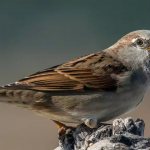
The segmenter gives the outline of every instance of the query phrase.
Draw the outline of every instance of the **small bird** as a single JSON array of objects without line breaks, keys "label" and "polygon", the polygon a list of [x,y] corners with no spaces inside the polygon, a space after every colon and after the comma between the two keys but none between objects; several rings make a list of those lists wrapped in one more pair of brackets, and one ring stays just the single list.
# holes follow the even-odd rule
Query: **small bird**
[{"label": "small bird", "polygon": [[98,123],[107,121],[127,112],[136,107],[140,104],[148,87],[150,74],[150,30],[137,30],[124,36],[113,45],[108,48],[101,51],[77,58],[60,65],[55,66],[38,72],[13,83],[0,87],[0,96],[3,97],[3,101],[17,104],[21,104],[33,110],[54,121],[58,125],[60,129],[69,126],[75,126],[83,123],[91,128],[96,128]]}]

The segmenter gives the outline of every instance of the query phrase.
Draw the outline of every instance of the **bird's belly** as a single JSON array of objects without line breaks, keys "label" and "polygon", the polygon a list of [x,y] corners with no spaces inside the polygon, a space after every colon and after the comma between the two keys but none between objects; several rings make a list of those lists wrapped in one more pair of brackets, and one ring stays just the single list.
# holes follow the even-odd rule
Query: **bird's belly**
[{"label": "bird's belly", "polygon": [[142,86],[134,88],[131,89],[121,90],[120,90],[116,92],[103,92],[86,95],[82,95],[62,96],[55,96],[51,99],[57,103],[58,101],[58,107],[60,104],[60,106],[64,111],[68,113],[68,115],[73,117],[75,121],[76,120],[82,120],[82,118],[95,118],[100,120],[101,121],[105,121],[109,120],[113,118],[129,111],[134,108],[140,103],[143,98],[146,88]]}]

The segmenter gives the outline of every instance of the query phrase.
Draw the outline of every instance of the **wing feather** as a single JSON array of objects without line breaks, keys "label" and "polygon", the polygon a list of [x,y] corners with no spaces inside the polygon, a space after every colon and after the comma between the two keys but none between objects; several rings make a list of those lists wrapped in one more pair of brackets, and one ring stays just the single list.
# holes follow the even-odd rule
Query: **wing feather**
[{"label": "wing feather", "polygon": [[28,77],[22,79],[15,83],[16,84],[9,85],[10,88],[18,88],[36,90],[52,92],[55,91],[74,91],[76,92],[88,90],[114,90],[118,87],[116,79],[112,77],[112,74],[119,74],[127,71],[127,68],[122,64],[111,57],[107,55],[103,52],[100,53],[94,54],[93,54],[71,61],[62,65],[60,65],[41,71],[31,75]]}]

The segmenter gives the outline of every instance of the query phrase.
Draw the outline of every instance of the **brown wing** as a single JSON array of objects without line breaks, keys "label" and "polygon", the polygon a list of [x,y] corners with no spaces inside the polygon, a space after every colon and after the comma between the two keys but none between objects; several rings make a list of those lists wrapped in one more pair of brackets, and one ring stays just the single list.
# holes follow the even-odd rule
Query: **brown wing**
[{"label": "brown wing", "polygon": [[50,91],[48,92],[54,91],[58,92],[59,91],[75,91],[75,92],[79,91],[81,92],[87,90],[113,90],[117,88],[117,82],[115,78],[112,78],[112,74],[116,73],[117,74],[122,72],[125,71],[125,67],[121,64],[105,54],[106,53],[99,53],[95,54],[92,54],[67,63],[62,65],[58,66],[38,72],[34,74],[15,83],[16,84],[8,85],[11,87],[17,88],[28,89],[44,91]]}]

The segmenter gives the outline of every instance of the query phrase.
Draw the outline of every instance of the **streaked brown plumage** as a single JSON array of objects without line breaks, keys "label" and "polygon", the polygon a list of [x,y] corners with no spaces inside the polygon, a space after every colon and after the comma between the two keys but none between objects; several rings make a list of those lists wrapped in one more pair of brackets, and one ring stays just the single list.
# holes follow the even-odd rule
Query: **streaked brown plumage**
[{"label": "streaked brown plumage", "polygon": [[116,80],[111,77],[111,73],[115,73],[117,74],[122,73],[128,70],[128,68],[104,52],[99,52],[101,53],[98,53],[82,57],[74,61],[71,61],[68,63],[38,72],[28,77],[18,81],[18,85],[16,86],[15,84],[15,87],[19,86],[19,88],[26,88],[34,90],[47,91],[51,92],[52,91],[60,91],[64,92],[66,91],[83,92],[89,89],[92,90],[112,90],[116,89],[117,85]]},{"label": "streaked brown plumage", "polygon": [[[147,88],[148,79],[149,73],[148,69],[149,65],[150,32],[147,30],[140,30],[131,33],[125,36],[112,46],[102,51],[75,59],[63,64],[38,72],[11,84],[1,87],[0,94],[4,97],[9,97],[11,102],[24,104],[53,120],[67,124],[70,123],[79,124],[83,122],[90,127],[95,127],[98,121],[106,121],[130,110],[138,105],[141,101]],[[140,39],[143,45],[141,45],[136,41]]]}]

